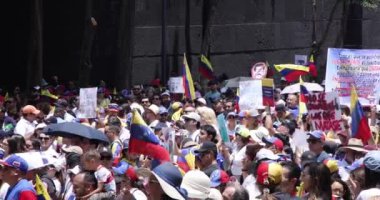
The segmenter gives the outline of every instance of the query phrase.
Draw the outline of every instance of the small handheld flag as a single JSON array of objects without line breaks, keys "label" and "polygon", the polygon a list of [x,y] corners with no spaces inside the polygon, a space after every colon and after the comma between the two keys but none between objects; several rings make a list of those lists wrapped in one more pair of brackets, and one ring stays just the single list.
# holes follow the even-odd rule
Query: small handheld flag
[{"label": "small handheld flag", "polygon": [[134,110],[133,113],[131,127],[131,135],[129,145],[129,152],[132,153],[141,154],[149,156],[158,160],[165,161],[170,161],[169,152],[165,148],[161,146],[158,138],[153,132],[146,124],[137,110]]},{"label": "small handheld flag", "polygon": [[46,188],[42,182],[39,176],[37,175],[36,174],[35,186],[37,194],[37,199],[40,200],[49,200],[51,199],[48,193]]}]

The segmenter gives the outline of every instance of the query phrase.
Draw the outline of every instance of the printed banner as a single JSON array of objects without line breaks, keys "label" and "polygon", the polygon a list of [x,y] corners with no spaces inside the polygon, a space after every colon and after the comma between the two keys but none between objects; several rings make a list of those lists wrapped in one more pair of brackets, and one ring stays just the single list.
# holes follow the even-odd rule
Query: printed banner
[{"label": "printed banner", "polygon": [[184,92],[183,82],[183,78],[181,77],[170,77],[169,81],[168,82],[169,89],[170,93],[178,93],[183,94]]},{"label": "printed banner", "polygon": [[352,84],[356,87],[361,105],[372,105],[378,102],[380,94],[380,50],[362,50],[344,49],[328,48],[326,76],[325,80],[326,86],[326,92],[337,91],[340,99],[340,104],[350,105],[350,89]]},{"label": "printed banner", "polygon": [[248,110],[256,108],[259,106],[274,106],[274,102],[273,97],[274,97],[273,88],[273,79],[265,79],[261,80],[255,80],[245,81],[239,82],[239,90],[240,94],[239,101],[239,106],[240,110]]},{"label": "printed banner", "polygon": [[337,131],[343,130],[343,125],[340,107],[338,100],[338,92],[328,92],[326,93],[316,93],[308,95],[308,104],[307,102],[308,112],[310,117],[315,130],[329,131],[332,130],[336,132]]},{"label": "printed banner", "polygon": [[77,118],[96,118],[97,97],[97,87],[93,87],[95,88],[80,88],[80,98],[78,114]]}]

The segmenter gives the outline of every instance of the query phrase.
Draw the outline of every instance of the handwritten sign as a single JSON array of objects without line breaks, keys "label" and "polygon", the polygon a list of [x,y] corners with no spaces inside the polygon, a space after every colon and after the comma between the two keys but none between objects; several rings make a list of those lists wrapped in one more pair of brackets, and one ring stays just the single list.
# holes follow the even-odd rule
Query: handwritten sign
[{"label": "handwritten sign", "polygon": [[379,101],[380,93],[380,50],[363,50],[343,49],[329,48],[327,57],[326,84],[326,92],[334,91],[338,91],[341,104],[348,105],[350,104],[350,93],[351,85],[355,86],[358,93],[359,99],[362,105],[372,105]]},{"label": "handwritten sign", "polygon": [[239,82],[239,89],[240,95],[239,102],[239,106],[241,110],[248,110],[257,108],[259,106],[274,106],[273,95],[274,97],[273,90],[273,79],[264,79],[262,80],[255,80],[245,81]]},{"label": "handwritten sign", "polygon": [[78,118],[96,118],[97,97],[97,88],[95,87],[93,88],[80,88],[80,98],[78,114]]},{"label": "handwritten sign", "polygon": [[326,92],[328,93],[323,93],[309,94],[308,101],[307,105],[309,114],[314,127],[317,130],[328,131],[332,130],[337,131],[343,130],[343,126],[340,108],[338,101],[338,92]]},{"label": "handwritten sign", "polygon": [[180,93],[180,94],[184,93],[183,81],[182,77],[171,77],[168,82],[169,89],[170,93]]}]

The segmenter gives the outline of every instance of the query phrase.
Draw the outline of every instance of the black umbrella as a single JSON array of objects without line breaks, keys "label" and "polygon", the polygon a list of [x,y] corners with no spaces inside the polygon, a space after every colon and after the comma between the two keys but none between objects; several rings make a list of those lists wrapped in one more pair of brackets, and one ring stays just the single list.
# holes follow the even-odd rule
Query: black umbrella
[{"label": "black umbrella", "polygon": [[65,137],[76,136],[86,138],[92,140],[98,141],[104,143],[109,143],[109,141],[105,134],[100,131],[88,126],[73,122],[66,122],[62,123],[54,124],[49,125],[43,129],[43,132],[47,134],[48,135],[60,136]]}]

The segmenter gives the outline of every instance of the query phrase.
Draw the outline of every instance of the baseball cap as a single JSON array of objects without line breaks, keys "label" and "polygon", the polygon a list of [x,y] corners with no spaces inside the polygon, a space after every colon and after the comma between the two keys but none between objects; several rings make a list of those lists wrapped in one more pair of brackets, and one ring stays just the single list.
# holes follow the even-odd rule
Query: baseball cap
[{"label": "baseball cap", "polygon": [[255,159],[259,161],[265,160],[269,160],[276,161],[280,158],[279,156],[274,154],[271,150],[264,148],[263,148],[259,150],[256,155]]},{"label": "baseball cap", "polygon": [[62,146],[62,151],[68,153],[75,153],[81,155],[83,154],[83,151],[81,147],[77,146],[64,146],[63,148]]},{"label": "baseball cap", "polygon": [[275,147],[278,151],[282,151],[284,146],[283,141],[276,137],[270,137],[268,138],[264,137],[263,140],[263,142],[270,145],[274,145]]},{"label": "baseball cap", "polygon": [[113,112],[118,112],[120,109],[118,105],[119,104],[113,103],[112,103],[108,105],[108,111]]},{"label": "baseball cap", "polygon": [[238,115],[234,112],[230,112],[227,114],[227,119],[229,116],[233,116],[236,117]]},{"label": "baseball cap", "polygon": [[202,153],[208,151],[210,151],[217,152],[217,148],[216,144],[210,141],[206,141],[200,146],[201,147],[193,152],[197,154],[200,153]]},{"label": "baseball cap", "polygon": [[307,164],[314,162],[317,162],[317,156],[314,152],[310,151],[306,151],[302,153],[301,158],[301,164],[302,168]]},{"label": "baseball cap", "polygon": [[59,99],[55,102],[57,103],[54,103],[55,106],[60,107],[67,107],[68,106],[68,102],[64,99]]},{"label": "baseball cap", "polygon": [[246,112],[246,117],[256,117],[260,116],[260,115],[257,110],[258,109],[251,109]]},{"label": "baseball cap", "polygon": [[229,176],[225,171],[218,169],[216,170],[215,170],[211,173],[210,177],[211,183],[211,187],[217,187],[221,184],[224,184],[229,182]]},{"label": "baseball cap", "polygon": [[176,110],[181,107],[182,107],[182,104],[179,102],[174,102],[171,106],[172,110]]},{"label": "baseball cap", "polygon": [[28,171],[28,164],[26,160],[17,155],[10,155],[9,157],[4,160],[0,160],[0,164],[6,166],[14,168],[22,172],[27,173]]},{"label": "baseball cap", "polygon": [[38,115],[40,112],[40,110],[39,110],[35,107],[32,105],[27,105],[22,108],[22,113],[25,114],[33,114]]},{"label": "baseball cap", "polygon": [[325,159],[323,162],[323,163],[330,171],[330,173],[334,173],[338,171],[339,168],[337,160],[331,159]]},{"label": "baseball cap", "polygon": [[196,100],[198,103],[202,103],[200,104],[206,105],[207,104],[205,99],[203,98],[199,98]]},{"label": "baseball cap", "polygon": [[316,140],[319,140],[323,142],[324,142],[326,137],[324,133],[320,130],[315,130],[309,133],[308,134],[309,138],[308,136],[308,139]]},{"label": "baseball cap", "polygon": [[264,162],[260,163],[257,169],[257,175],[256,180],[259,184],[268,186],[271,185],[275,185],[281,183],[282,179],[282,166],[279,164],[275,162]]},{"label": "baseball cap", "polygon": [[159,109],[159,113],[160,115],[165,114],[169,113],[168,112],[168,110],[164,107],[160,107]]},{"label": "baseball cap", "polygon": [[198,114],[194,112],[190,112],[182,116],[184,119],[192,119],[198,122],[200,121],[200,117],[199,114]]},{"label": "baseball cap", "polygon": [[238,128],[237,126],[235,130],[236,134],[237,134],[244,138],[249,138],[251,135],[249,129],[248,129],[244,127],[238,126]]},{"label": "baseball cap", "polygon": [[164,95],[170,96],[170,95],[169,91],[166,91],[162,93],[161,96],[166,96]]}]

